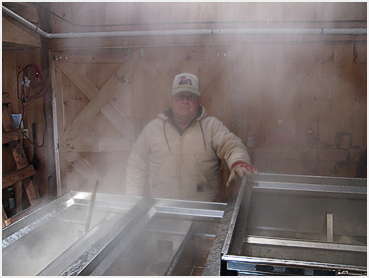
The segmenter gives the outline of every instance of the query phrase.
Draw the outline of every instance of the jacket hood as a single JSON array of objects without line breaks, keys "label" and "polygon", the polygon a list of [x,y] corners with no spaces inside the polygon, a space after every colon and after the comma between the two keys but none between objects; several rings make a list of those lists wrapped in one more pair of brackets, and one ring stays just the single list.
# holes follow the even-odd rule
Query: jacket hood
[{"label": "jacket hood", "polygon": [[158,118],[163,120],[163,131],[168,148],[170,153],[172,153],[169,142],[167,137],[166,128],[166,123],[168,123],[172,125],[178,132],[181,136],[187,130],[196,123],[200,123],[200,126],[203,138],[204,146],[206,150],[206,145],[203,128],[202,127],[201,120],[205,118],[206,117],[206,113],[205,109],[203,105],[200,105],[196,116],[189,124],[186,128],[185,130],[182,130],[175,122],[173,118],[173,113],[171,108],[170,108],[163,112],[158,115]]}]

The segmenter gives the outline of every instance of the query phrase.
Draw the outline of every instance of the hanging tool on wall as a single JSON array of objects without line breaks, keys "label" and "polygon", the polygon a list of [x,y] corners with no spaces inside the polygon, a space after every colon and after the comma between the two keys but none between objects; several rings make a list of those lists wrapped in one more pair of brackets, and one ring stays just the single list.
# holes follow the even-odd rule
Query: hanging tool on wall
[{"label": "hanging tool on wall", "polygon": [[[45,96],[47,92],[47,89],[45,81],[38,67],[33,64],[29,64],[22,69],[18,74],[17,78],[18,82],[18,97],[21,102],[28,102],[39,97]],[[22,73],[21,81],[19,78]],[[19,81],[21,82],[19,87]]]},{"label": "hanging tool on wall", "polygon": [[35,170],[37,170],[39,165],[39,163],[36,152],[36,124],[34,123],[32,123],[32,128],[33,144],[33,157],[31,161],[30,162],[34,167]]},{"label": "hanging tool on wall", "polygon": [[45,123],[45,127],[42,144],[38,145],[34,141],[32,142],[28,136],[24,134],[24,137],[33,145],[38,147],[42,147],[44,143],[44,139],[46,134],[47,120],[46,114],[45,107],[46,96],[48,91],[46,84],[41,72],[37,66],[33,64],[29,64],[19,71],[17,75],[17,92],[18,98],[22,104],[22,115],[21,120],[19,125],[20,127],[24,118],[25,110],[25,104],[40,97],[43,97],[43,111]]}]

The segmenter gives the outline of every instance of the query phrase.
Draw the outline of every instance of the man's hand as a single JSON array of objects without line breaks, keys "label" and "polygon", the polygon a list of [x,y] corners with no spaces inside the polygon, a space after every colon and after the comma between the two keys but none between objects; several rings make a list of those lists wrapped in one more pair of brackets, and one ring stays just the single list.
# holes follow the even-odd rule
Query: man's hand
[{"label": "man's hand", "polygon": [[230,175],[226,185],[228,187],[229,185],[233,180],[236,174],[237,173],[239,177],[243,177],[244,174],[250,177],[258,174],[258,170],[249,164],[244,162],[236,162],[232,167]]}]

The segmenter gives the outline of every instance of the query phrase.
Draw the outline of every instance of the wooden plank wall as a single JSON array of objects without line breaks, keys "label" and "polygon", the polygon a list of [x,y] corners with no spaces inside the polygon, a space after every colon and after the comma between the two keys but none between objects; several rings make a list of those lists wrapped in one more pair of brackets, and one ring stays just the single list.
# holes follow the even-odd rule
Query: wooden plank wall
[{"label": "wooden plank wall", "polygon": [[[39,50],[33,47],[23,47],[16,50],[3,49],[2,56],[2,88],[4,92],[8,92],[11,99],[11,113],[16,114],[23,114],[22,106],[17,96],[17,73],[29,64],[39,64],[40,59]],[[43,138],[45,124],[45,120],[43,114],[43,98],[39,98],[25,104],[23,123],[25,129],[28,129],[28,135],[32,141],[33,139],[31,123],[36,123],[36,144],[41,145]],[[28,140],[23,140],[23,147],[28,161],[32,161],[34,157],[34,149],[36,150],[37,159],[39,161],[35,175],[32,177],[33,183],[41,197],[45,197],[48,193],[45,163],[45,146],[39,147],[34,147]],[[8,145],[3,145],[2,150],[2,174],[13,172],[17,169],[13,155]],[[29,206],[29,204],[25,190],[23,189],[22,182],[17,182],[13,187],[16,198],[16,214]],[[7,205],[7,189],[4,189],[2,194],[3,200],[3,204]],[[12,215],[8,214],[9,218]],[[12,213],[14,216],[14,210]]]},{"label": "wooden plank wall", "polygon": [[[125,170],[128,156],[136,139],[143,127],[159,113],[168,107],[168,94],[172,82],[173,72],[182,71],[188,71],[196,73],[201,79],[204,92],[204,103],[209,109],[209,113],[214,114],[213,110],[218,111],[218,117],[225,122],[229,122],[229,101],[227,75],[228,69],[226,59],[218,53],[225,53],[222,47],[213,46],[207,48],[207,55],[204,55],[203,47],[191,48],[192,60],[187,59],[188,47],[179,47],[151,48],[143,50],[120,49],[88,50],[91,55],[85,56],[83,51],[54,51],[58,59],[54,61],[55,67],[55,82],[54,86],[58,105],[58,125],[60,153],[60,160],[63,190],[73,190],[78,185],[83,185],[88,191],[88,186],[92,184],[94,179],[99,179],[103,190],[121,191],[124,186]],[[211,92],[215,87],[225,92],[219,98],[212,98]],[[108,187],[115,183],[117,188]]]},{"label": "wooden plank wall", "polygon": [[344,2],[308,3],[290,3],[240,2],[236,3],[198,2],[180,3],[176,2],[158,3],[136,2],[92,3],[74,2],[68,3],[56,2],[51,4],[51,10],[66,20],[64,21],[53,17],[53,32],[68,32],[127,30],[138,30],[169,29],[193,26],[209,26],[218,27],[226,23],[229,27],[232,23],[236,25],[245,24],[254,27],[259,27],[263,24],[267,23],[269,27],[275,27],[283,23],[292,26],[300,25],[305,27],[311,25],[315,22],[324,22],[333,25],[342,24],[342,20],[352,26],[356,24],[358,20],[366,20],[366,3],[360,2],[350,3]]},{"label": "wooden plank wall", "polygon": [[[243,108],[241,118],[245,119],[241,137],[247,141],[247,132],[252,131],[256,132],[257,147],[251,150],[256,164],[260,168],[270,172],[297,174],[354,176],[358,160],[366,146],[366,55],[366,44],[354,42],[348,42],[344,44],[307,42],[299,43],[264,45],[256,44],[243,47],[244,58],[243,67],[245,87],[242,97]],[[295,141],[292,146],[281,147],[275,146],[271,147],[268,136],[272,130],[280,129],[282,124],[283,129],[294,133]],[[307,148],[307,136],[310,128],[318,137],[313,148]],[[250,57],[250,52],[260,57],[256,64]],[[342,134],[341,142],[337,142],[337,134]]]},{"label": "wooden plank wall", "polygon": [[[219,36],[183,36],[126,37],[119,38],[54,40],[49,47],[61,53],[77,51],[87,56],[98,56],[95,48],[126,49],[137,55],[133,63],[134,71],[131,91],[135,97],[132,117],[136,137],[144,126],[168,105],[165,95],[170,86],[170,75],[174,76],[178,71],[190,71],[200,75],[200,83],[211,76],[211,81],[204,87],[203,100],[209,114],[217,117],[246,143],[250,131],[255,133],[257,146],[249,149],[254,163],[261,172],[339,176],[354,177],[359,157],[366,147],[366,38],[349,36],[229,35]],[[70,5],[55,3],[51,7],[68,20],[78,24],[73,26],[54,17],[53,32],[117,31],[212,28],[340,28],[366,27],[360,20],[366,20],[366,3],[203,3],[116,3],[89,5],[74,2]],[[291,146],[271,142],[271,135],[274,131],[290,134],[294,139]],[[211,65],[223,69],[218,73],[218,81],[214,82],[214,74],[204,70],[204,66],[217,58],[219,63]],[[307,148],[307,135],[310,128],[318,138],[313,148]],[[88,27],[80,25],[120,25],[112,27]],[[340,142],[336,141],[339,135],[343,136]],[[154,84],[144,80],[156,80]],[[98,13],[105,16],[94,16]]]},{"label": "wooden plank wall", "polygon": [[[189,71],[199,75],[203,92],[203,100],[209,114],[217,117],[246,143],[250,131],[255,133],[256,147],[249,148],[254,163],[259,171],[292,174],[305,174],[354,177],[359,157],[366,148],[366,89],[367,64],[366,47],[366,36],[276,35],[237,35],[203,35],[116,37],[48,40],[52,69],[56,72],[53,85],[59,99],[58,107],[69,113],[60,113],[58,119],[60,132],[72,122],[91,101],[67,75],[67,71],[76,66],[79,73],[90,81],[97,90],[101,89],[121,64],[131,65],[132,73],[127,80],[129,84],[123,92],[117,92],[111,99],[115,110],[127,117],[134,128],[131,135],[136,139],[142,127],[168,106],[166,95],[170,87],[171,78],[180,71]],[[164,30],[227,28],[278,28],[366,28],[366,3],[209,3],[148,3],[132,2],[112,3],[54,2],[49,4],[51,11],[64,19],[51,15],[52,33],[83,32]],[[119,133],[105,134],[104,130],[109,129],[102,111],[94,119],[96,125],[87,127],[78,138],[99,137],[116,138]],[[66,177],[76,177],[79,183],[86,183],[86,179],[75,169],[76,161],[61,160],[63,187],[66,191],[70,190]],[[112,155],[112,150],[121,148],[111,145],[102,152],[79,152],[92,168],[100,158]],[[310,128],[319,139],[313,148],[307,148],[307,135]],[[275,140],[272,134],[286,134],[293,137],[293,143]],[[124,158],[120,163],[123,170],[129,151],[119,152]],[[104,176],[109,170],[96,167],[98,172]]]}]

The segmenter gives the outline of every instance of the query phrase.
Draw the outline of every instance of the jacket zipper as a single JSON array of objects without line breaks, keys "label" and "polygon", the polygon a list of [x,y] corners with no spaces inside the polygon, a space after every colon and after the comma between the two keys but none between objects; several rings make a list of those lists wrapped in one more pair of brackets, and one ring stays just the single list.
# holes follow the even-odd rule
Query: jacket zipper
[{"label": "jacket zipper", "polygon": [[182,196],[182,173],[181,168],[182,170],[181,164],[182,166],[183,144],[183,136],[180,136],[180,145],[179,154],[178,171],[178,177],[179,181],[178,183],[179,187],[178,191],[179,193],[179,197]]},{"label": "jacket zipper", "polygon": [[180,135],[176,128],[169,122],[169,123],[174,130],[178,133],[180,141],[179,146],[179,158],[177,163],[178,163],[177,167],[178,171],[178,183],[179,189],[178,187],[179,197],[181,197],[182,189],[182,173],[181,168],[182,170],[181,163],[182,165],[183,145],[183,138],[190,128],[191,129],[195,127],[195,125],[200,121],[195,121],[191,126],[186,129],[182,135]]}]

